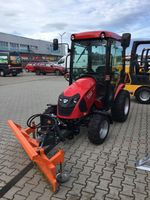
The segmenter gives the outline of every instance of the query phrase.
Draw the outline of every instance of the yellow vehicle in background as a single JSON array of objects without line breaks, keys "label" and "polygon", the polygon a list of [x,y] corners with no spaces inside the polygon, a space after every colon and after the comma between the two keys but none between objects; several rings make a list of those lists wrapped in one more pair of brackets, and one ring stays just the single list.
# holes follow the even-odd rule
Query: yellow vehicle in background
[{"label": "yellow vehicle in background", "polygon": [[[126,68],[126,74],[127,74],[125,82],[126,82],[125,89],[129,91],[131,96],[135,96],[136,100],[140,103],[145,104],[149,104],[150,102],[150,41],[146,40],[148,41],[134,41],[131,52],[130,64],[128,65],[127,63]],[[140,54],[139,56],[137,53],[138,51]],[[147,48],[143,48],[143,46],[145,47]]]}]

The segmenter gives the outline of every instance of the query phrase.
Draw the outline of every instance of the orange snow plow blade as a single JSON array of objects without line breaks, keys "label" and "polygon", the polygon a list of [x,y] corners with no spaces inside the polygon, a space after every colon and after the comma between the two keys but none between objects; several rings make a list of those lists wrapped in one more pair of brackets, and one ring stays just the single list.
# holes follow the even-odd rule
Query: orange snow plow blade
[{"label": "orange snow plow blade", "polygon": [[51,184],[54,192],[57,190],[58,182],[57,184],[56,173],[56,165],[62,164],[64,161],[64,151],[62,150],[58,150],[58,152],[52,157],[50,159],[45,155],[44,150],[43,148],[39,147],[39,143],[34,139],[30,137],[30,134],[34,133],[35,129],[34,128],[30,128],[24,129],[19,125],[15,123],[11,120],[8,120],[8,124],[9,126],[12,130],[19,142],[21,144],[25,151],[28,155],[31,160],[37,164],[40,169],[44,174],[47,178],[48,180]]}]

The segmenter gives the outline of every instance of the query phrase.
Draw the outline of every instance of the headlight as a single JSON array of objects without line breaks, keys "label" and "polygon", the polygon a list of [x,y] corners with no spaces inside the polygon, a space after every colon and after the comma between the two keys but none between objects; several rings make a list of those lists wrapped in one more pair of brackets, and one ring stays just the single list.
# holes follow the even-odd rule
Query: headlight
[{"label": "headlight", "polygon": [[59,97],[59,100],[58,101],[61,105],[67,107],[65,106],[69,106],[74,107],[78,102],[80,98],[80,96],[78,93],[76,94],[75,95],[70,97],[66,96],[65,97],[62,93]]},{"label": "headlight", "polygon": [[77,103],[79,100],[80,99],[80,95],[79,94],[75,94],[77,95],[73,96],[72,101],[74,104],[78,104]]}]

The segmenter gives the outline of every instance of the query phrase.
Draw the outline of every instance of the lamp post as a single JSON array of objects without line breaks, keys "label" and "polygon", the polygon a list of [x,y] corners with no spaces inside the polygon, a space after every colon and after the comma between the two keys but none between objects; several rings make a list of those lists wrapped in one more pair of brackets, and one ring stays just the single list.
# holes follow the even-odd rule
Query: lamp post
[{"label": "lamp post", "polygon": [[62,41],[63,35],[67,33],[65,32],[64,32],[61,34],[59,33],[61,40],[61,52],[63,55],[63,50]]}]

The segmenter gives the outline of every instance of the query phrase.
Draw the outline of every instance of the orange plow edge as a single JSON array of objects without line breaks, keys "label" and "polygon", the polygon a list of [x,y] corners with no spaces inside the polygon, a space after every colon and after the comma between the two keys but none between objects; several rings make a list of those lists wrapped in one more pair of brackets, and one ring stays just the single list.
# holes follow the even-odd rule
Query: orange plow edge
[{"label": "orange plow edge", "polygon": [[21,144],[25,151],[28,155],[31,160],[36,163],[45,176],[46,176],[48,180],[51,184],[54,192],[56,192],[58,185],[56,177],[56,165],[62,164],[64,161],[64,151],[62,150],[58,150],[58,152],[52,157],[50,159],[45,155],[44,150],[43,148],[39,147],[39,143],[34,139],[30,137],[30,134],[34,133],[35,129],[34,128],[30,128],[24,129],[19,125],[15,123],[11,120],[8,120],[8,124],[9,126],[12,130],[19,142]]}]

